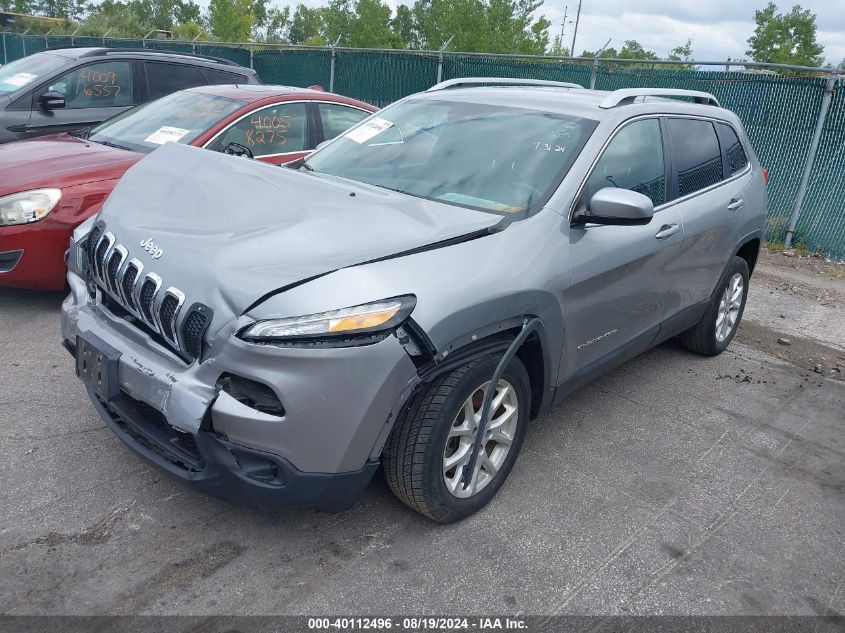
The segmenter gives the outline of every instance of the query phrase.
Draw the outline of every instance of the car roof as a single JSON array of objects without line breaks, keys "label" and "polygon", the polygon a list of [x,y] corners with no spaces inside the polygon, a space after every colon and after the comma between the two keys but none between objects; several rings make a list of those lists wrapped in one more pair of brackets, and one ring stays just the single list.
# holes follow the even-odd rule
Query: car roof
[{"label": "car roof", "polygon": [[278,96],[285,96],[292,99],[296,98],[333,101],[375,109],[374,106],[340,95],[319,90],[289,86],[260,84],[215,84],[195,87],[186,90],[188,91],[240,100],[246,103],[250,103]]},{"label": "car roof", "polygon": [[227,68],[234,72],[254,74],[255,71],[224,58],[162,50],[126,48],[95,47],[71,47],[48,48],[43,51],[71,59],[76,59],[100,57],[117,57],[141,59],[166,59],[210,67]]},{"label": "car roof", "polygon": [[494,104],[507,107],[522,108],[555,113],[595,120],[626,118],[640,114],[682,114],[705,115],[728,120],[735,119],[733,113],[719,106],[685,101],[657,96],[633,95],[608,108],[606,100],[616,92],[559,86],[514,85],[506,86],[477,85],[469,87],[457,87],[439,90],[432,90],[414,95],[414,99],[429,99],[484,104]]}]

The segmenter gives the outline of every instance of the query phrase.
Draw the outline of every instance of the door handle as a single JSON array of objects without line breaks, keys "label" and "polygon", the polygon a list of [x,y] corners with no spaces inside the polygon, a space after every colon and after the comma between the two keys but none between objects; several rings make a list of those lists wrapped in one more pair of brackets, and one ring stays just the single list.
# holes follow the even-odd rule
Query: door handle
[{"label": "door handle", "polygon": [[733,211],[737,210],[743,206],[744,202],[744,198],[732,198],[726,208]]},{"label": "door handle", "polygon": [[680,225],[672,223],[674,224],[663,225],[660,229],[655,236],[658,239],[666,239],[680,232]]}]

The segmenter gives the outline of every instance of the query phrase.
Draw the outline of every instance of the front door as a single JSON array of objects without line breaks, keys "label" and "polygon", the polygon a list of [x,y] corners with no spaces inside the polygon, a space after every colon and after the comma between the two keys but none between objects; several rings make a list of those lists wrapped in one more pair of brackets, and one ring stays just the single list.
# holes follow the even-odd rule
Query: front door
[{"label": "front door", "polygon": [[[32,111],[25,135],[29,137],[73,131],[87,128],[118,114],[137,103],[132,61],[103,61],[77,67],[42,86],[33,92]],[[46,92],[58,92],[65,97],[65,108],[48,110],[41,107],[39,97]]]},{"label": "front door", "polygon": [[608,186],[633,190],[651,198],[655,206],[655,215],[648,224],[635,226],[573,225],[569,230],[571,284],[564,297],[565,313],[565,337],[559,383],[594,370],[615,358],[632,355],[647,348],[656,337],[661,321],[673,303],[674,287],[672,273],[683,239],[683,230],[678,210],[671,207],[660,208],[666,201],[667,176],[663,137],[659,118],[647,118],[630,122],[616,132],[587,179],[579,202],[580,210],[584,210],[595,192]]}]

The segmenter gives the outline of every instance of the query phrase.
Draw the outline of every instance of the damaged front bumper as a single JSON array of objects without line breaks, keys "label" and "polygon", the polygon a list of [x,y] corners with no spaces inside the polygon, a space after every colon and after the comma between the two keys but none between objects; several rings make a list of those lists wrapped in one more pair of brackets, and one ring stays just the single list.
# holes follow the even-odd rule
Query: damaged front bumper
[{"label": "damaged front bumper", "polygon": [[[196,488],[233,504],[261,508],[300,505],[336,510],[351,506],[377,469],[380,452],[401,406],[419,381],[416,368],[398,340],[392,336],[370,346],[320,349],[286,348],[248,343],[233,335],[244,323],[238,319],[218,331],[201,362],[186,363],[146,333],[89,298],[84,282],[72,273],[68,275],[71,293],[63,304],[62,333],[65,345],[75,355],[77,337],[90,338],[116,350],[115,390],[104,397],[88,386],[88,393],[99,415],[121,440],[158,467]],[[269,387],[282,406],[271,413],[227,390],[225,376]]]}]

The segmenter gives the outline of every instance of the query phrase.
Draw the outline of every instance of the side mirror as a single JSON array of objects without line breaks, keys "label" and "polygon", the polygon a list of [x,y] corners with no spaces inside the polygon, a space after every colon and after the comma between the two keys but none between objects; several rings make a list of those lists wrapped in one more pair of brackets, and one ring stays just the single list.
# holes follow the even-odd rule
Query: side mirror
[{"label": "side mirror", "polygon": [[53,91],[49,91],[40,95],[39,100],[40,105],[43,109],[48,110],[61,109],[66,107],[66,101],[64,95],[58,92]]},{"label": "side mirror", "polygon": [[230,142],[222,149],[222,153],[235,156],[246,157],[251,159],[254,158],[253,152],[246,146],[236,142]]},{"label": "side mirror", "polygon": [[596,192],[591,199],[589,205],[589,213],[581,216],[584,222],[608,225],[643,225],[649,223],[654,214],[654,206],[650,198],[642,194],[627,189],[607,187]]}]

